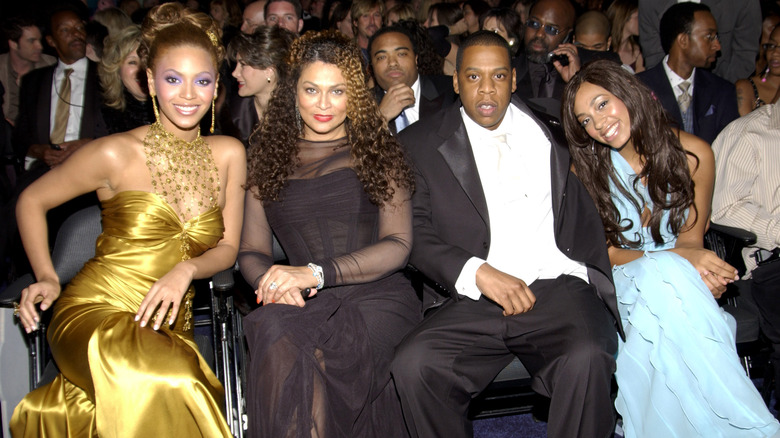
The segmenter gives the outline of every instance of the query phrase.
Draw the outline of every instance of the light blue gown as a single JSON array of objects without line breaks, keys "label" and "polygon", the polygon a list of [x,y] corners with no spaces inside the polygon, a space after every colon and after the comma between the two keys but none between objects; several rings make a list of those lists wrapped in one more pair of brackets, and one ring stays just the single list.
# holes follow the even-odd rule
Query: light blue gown
[{"label": "light blue gown", "polygon": [[[623,417],[625,437],[681,437],[759,437],[772,436],[780,430],[780,425],[768,410],[754,385],[747,377],[740,363],[735,346],[736,325],[734,319],[720,308],[695,268],[685,258],[664,249],[674,248],[676,237],[663,225],[661,230],[664,242],[661,246],[655,244],[648,228],[644,228],[636,208],[612,186],[612,199],[624,221],[629,218],[635,226],[623,234],[631,240],[639,239],[646,254],[636,260],[613,268],[619,310],[627,341],[619,343],[616,377],[619,389],[615,407]],[[646,189],[641,183],[637,185],[638,197],[633,188],[635,172],[620,154],[612,151],[612,160],[617,174],[630,193],[645,201],[651,210],[652,205]]]}]

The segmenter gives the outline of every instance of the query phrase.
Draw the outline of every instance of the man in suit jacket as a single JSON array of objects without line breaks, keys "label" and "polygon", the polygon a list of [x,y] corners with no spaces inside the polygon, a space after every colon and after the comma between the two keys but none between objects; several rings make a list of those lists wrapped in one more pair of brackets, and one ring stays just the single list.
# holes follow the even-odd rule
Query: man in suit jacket
[{"label": "man in suit jacket", "polygon": [[[57,52],[59,60],[56,64],[32,71],[24,77],[21,85],[19,114],[14,132],[14,145],[17,156],[30,164],[37,160],[36,167],[41,166],[45,169],[60,163],[76,150],[94,138],[106,135],[107,131],[100,111],[102,103],[97,72],[97,65],[86,58],[86,38],[83,20],[73,11],[66,9],[51,14],[49,31],[45,39]],[[68,102],[70,110],[64,141],[54,146],[50,140],[54,122],[56,104],[60,98],[60,89],[65,69],[72,69],[71,80],[71,94]]]},{"label": "man in suit jacket", "polygon": [[463,104],[453,104],[428,120],[413,125],[399,136],[410,152],[416,174],[416,191],[413,197],[414,243],[409,262],[450,295],[445,298],[425,290],[425,307],[435,306],[398,347],[392,369],[409,431],[413,437],[468,437],[473,433],[466,415],[470,401],[517,355],[534,378],[533,389],[551,398],[548,437],[611,437],[615,425],[610,389],[620,324],[602,225],[594,204],[582,184],[570,170],[570,157],[560,125],[542,113],[534,114],[517,98],[512,98],[515,82],[507,42],[494,32],[480,31],[468,37],[460,47],[453,85]]},{"label": "man in suit jacket", "polygon": [[[747,78],[755,68],[755,63],[762,26],[762,16],[760,0],[700,0],[699,2],[709,7],[718,25],[720,32],[721,55],[714,70],[715,74],[733,83],[740,79]],[[677,0],[639,0],[639,36],[646,67],[654,67],[660,63],[666,52],[662,47],[659,26],[660,18],[669,7],[679,2]]]},{"label": "man in suit jacket", "polygon": [[412,39],[405,28],[398,26],[389,26],[379,29],[370,39],[368,44],[372,69],[376,84],[374,91],[379,108],[391,131],[394,135],[416,121],[427,118],[443,107],[452,103],[455,99],[451,78],[444,76],[422,76],[418,74],[416,49],[413,45]]},{"label": "man in suit jacket", "polygon": [[[718,39],[718,28],[714,18],[706,5],[691,3],[680,3],[669,8],[662,18],[660,27],[663,47],[668,54],[660,64],[637,75],[654,93],[671,118],[682,129],[712,143],[723,128],[738,117],[738,113],[735,88],[733,84],[705,70],[712,65],[721,46]],[[683,112],[681,101],[686,83],[689,97],[687,111]]]}]

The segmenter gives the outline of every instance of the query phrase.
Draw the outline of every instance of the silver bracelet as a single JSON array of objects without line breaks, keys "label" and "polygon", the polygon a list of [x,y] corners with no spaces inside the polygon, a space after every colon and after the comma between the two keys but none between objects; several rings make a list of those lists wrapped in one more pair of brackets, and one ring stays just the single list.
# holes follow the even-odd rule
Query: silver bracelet
[{"label": "silver bracelet", "polygon": [[308,268],[312,270],[313,275],[317,280],[317,284],[316,289],[321,290],[324,286],[324,276],[322,267],[318,265],[312,263],[308,263]]}]

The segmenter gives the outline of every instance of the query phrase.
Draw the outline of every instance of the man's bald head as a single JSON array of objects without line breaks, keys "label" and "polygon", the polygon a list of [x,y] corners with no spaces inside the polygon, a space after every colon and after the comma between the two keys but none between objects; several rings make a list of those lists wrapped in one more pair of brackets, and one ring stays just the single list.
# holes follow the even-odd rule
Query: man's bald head
[{"label": "man's bald head", "polygon": [[252,34],[256,30],[258,26],[265,24],[264,10],[266,2],[266,0],[259,0],[248,4],[243,13],[243,21],[240,31],[245,34]]}]

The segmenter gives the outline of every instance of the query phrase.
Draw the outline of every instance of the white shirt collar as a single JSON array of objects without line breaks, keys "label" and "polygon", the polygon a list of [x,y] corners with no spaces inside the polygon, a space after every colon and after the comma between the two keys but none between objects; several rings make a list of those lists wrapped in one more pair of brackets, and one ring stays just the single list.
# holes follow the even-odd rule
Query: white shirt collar
[{"label": "white shirt collar", "polygon": [[688,90],[689,93],[692,97],[694,86],[694,76],[696,72],[696,68],[694,67],[689,78],[686,79],[681,77],[670,68],[668,64],[669,55],[667,54],[663,60],[662,65],[669,81],[676,99],[684,92],[677,86],[685,81],[689,81],[691,85]]},{"label": "white shirt collar", "polygon": [[471,143],[473,145],[478,141],[484,139],[491,139],[503,134],[507,136],[507,144],[511,144],[508,137],[512,134],[513,120],[515,117],[515,112],[520,110],[516,106],[510,103],[498,127],[494,130],[490,130],[481,126],[469,117],[462,105],[460,110],[463,121]]}]

